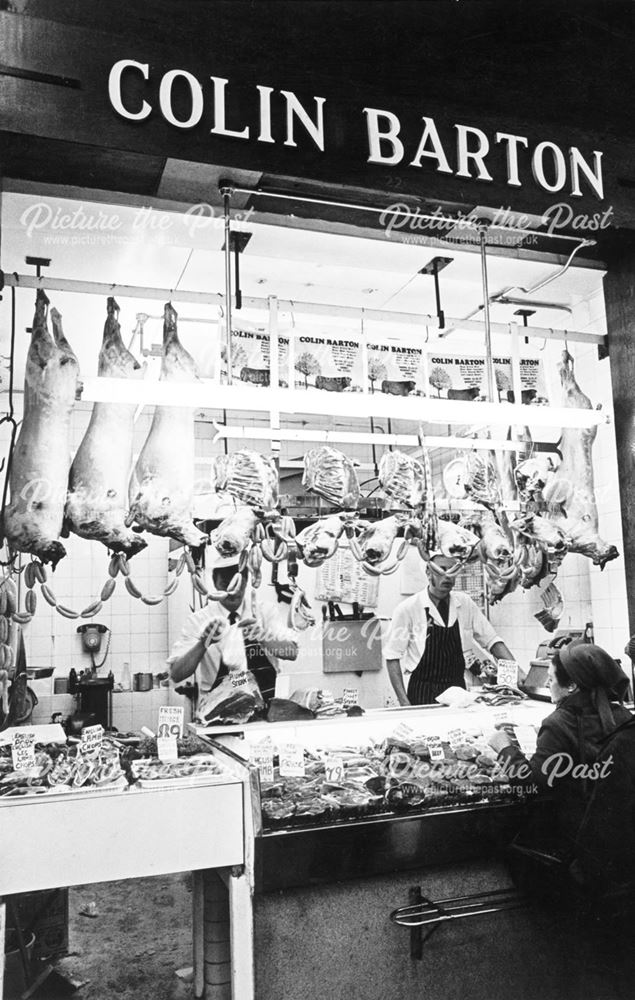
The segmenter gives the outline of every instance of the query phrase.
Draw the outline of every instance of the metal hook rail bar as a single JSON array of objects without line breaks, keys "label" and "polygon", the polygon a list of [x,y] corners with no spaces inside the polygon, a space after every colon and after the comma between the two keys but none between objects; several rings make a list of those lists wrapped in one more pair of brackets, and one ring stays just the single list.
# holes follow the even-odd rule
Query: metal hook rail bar
[{"label": "metal hook rail bar", "polygon": [[[390,920],[399,926],[408,927],[411,931],[411,954],[413,958],[421,959],[421,947],[443,923],[510,910],[523,908],[526,904],[526,897],[513,888],[488,891],[434,901],[423,895],[418,888],[411,891],[411,898],[418,897],[416,902],[398,908],[390,913]],[[425,936],[421,939],[421,928],[426,926],[430,928]]]}]

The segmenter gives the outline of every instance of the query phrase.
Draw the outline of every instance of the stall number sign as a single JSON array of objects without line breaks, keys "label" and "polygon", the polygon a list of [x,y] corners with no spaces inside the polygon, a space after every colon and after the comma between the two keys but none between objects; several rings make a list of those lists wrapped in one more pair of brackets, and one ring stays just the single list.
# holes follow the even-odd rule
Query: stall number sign
[{"label": "stall number sign", "polygon": [[271,740],[268,736],[267,738],[257,743],[251,745],[249,755],[250,763],[258,769],[261,781],[264,782],[272,783],[274,779],[274,767],[273,763],[274,753],[273,745]]},{"label": "stall number sign", "polygon": [[35,747],[36,735],[34,730],[25,729],[13,734],[12,749],[12,756],[13,766],[16,771],[24,771],[36,766],[35,753]]},{"label": "stall number sign", "polygon": [[326,781],[330,783],[339,783],[343,781],[344,777],[344,763],[342,757],[337,755],[327,755],[325,762],[325,771]]},{"label": "stall number sign", "polygon": [[279,771],[281,777],[303,777],[305,774],[304,747],[297,744],[288,743],[279,745]]},{"label": "stall number sign", "polygon": [[516,687],[518,683],[518,663],[512,660],[504,660],[502,659],[497,661],[497,684],[502,685],[506,685]]},{"label": "stall number sign", "polygon": [[95,754],[100,750],[103,740],[104,728],[99,724],[94,726],[84,727],[82,730],[79,748],[79,752],[86,756],[90,756]]},{"label": "stall number sign", "polygon": [[170,737],[179,738],[183,736],[184,720],[184,708],[181,706],[160,706],[159,709],[157,734],[159,738],[165,738]]},{"label": "stall number sign", "polygon": [[343,691],[342,704],[345,709],[358,705],[359,701],[359,694],[358,689],[346,688]]}]

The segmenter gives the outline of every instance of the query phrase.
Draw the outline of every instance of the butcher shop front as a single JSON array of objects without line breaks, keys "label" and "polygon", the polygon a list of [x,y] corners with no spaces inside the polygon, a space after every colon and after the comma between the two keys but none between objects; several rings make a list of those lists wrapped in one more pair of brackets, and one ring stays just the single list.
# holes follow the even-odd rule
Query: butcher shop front
[{"label": "butcher shop front", "polygon": [[[27,952],[29,928],[14,926],[20,894],[130,878],[193,872],[192,969],[187,996],[263,1000],[276,997],[446,997],[470,988],[476,997],[578,997],[596,956],[583,925],[563,928],[562,913],[528,899],[514,884],[505,849],[536,817],[535,795],[503,771],[491,735],[505,733],[514,750],[531,759],[542,720],[553,711],[548,686],[554,655],[575,640],[601,646],[634,678],[626,647],[635,628],[635,552],[628,499],[633,482],[630,317],[632,284],[629,187],[618,182],[631,154],[593,123],[536,117],[530,104],[457,104],[457,92],[412,96],[412,73],[399,77],[393,38],[394,88],[356,63],[352,80],[323,52],[329,72],[307,78],[292,47],[276,66],[262,55],[257,29],[269,36],[260,11],[246,30],[244,57],[203,53],[193,34],[211,29],[201,12],[166,44],[175,13],[162,3],[158,20],[126,11],[116,30],[94,4],[56,17],[35,3],[0,13],[2,55],[0,447],[4,461],[0,606],[0,807],[10,843],[0,882],[23,979],[5,983],[5,997],[45,988],[45,966]],[[401,28],[427,21],[412,5],[392,5]],[[220,37],[236,28],[235,13],[219,3]],[[111,830],[129,830],[127,851],[112,850]],[[477,28],[480,15],[431,4]],[[336,5],[307,4],[307,25],[317,19]],[[361,23],[346,3],[348,43]],[[437,670],[435,690],[419,679],[424,667]],[[446,580],[445,618],[434,587]],[[77,995],[102,1000],[89,983]],[[68,828],[84,831],[69,848]]]}]

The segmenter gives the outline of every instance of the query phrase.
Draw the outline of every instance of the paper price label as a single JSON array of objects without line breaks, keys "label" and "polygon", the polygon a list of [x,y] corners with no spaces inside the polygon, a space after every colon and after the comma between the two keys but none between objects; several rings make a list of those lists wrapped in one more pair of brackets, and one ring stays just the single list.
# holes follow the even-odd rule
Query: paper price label
[{"label": "paper price label", "polygon": [[507,724],[511,723],[511,715],[509,709],[500,709],[495,711],[493,715],[494,723],[495,726]]},{"label": "paper price label", "polygon": [[233,689],[237,691],[244,687],[249,686],[252,675],[249,671],[230,671],[228,678]]},{"label": "paper price label", "polygon": [[466,742],[466,738],[465,731],[460,728],[456,728],[448,732],[447,736],[447,740],[451,747],[453,748],[457,746],[462,743]]},{"label": "paper price label", "polygon": [[502,685],[507,685],[515,687],[518,685],[518,675],[519,667],[517,661],[505,660],[497,660],[497,684]]},{"label": "paper price label", "polygon": [[358,705],[359,701],[359,694],[358,689],[350,688],[345,688],[343,691],[342,703],[344,708],[346,708]]},{"label": "paper price label", "polygon": [[103,740],[104,728],[99,724],[94,726],[84,727],[82,730],[78,751],[85,756],[90,756],[95,754],[100,750]]},{"label": "paper price label", "polygon": [[160,706],[158,714],[158,723],[157,734],[158,738],[169,738],[167,737],[179,738],[183,736],[184,718],[184,708],[181,706]]},{"label": "paper price label", "polygon": [[13,766],[16,771],[26,770],[35,767],[35,745],[36,735],[34,730],[26,728],[13,734],[12,749],[12,756]]},{"label": "paper price label", "polygon": [[445,755],[441,741],[437,738],[429,738],[428,742],[428,746],[431,761],[437,761],[445,759]]},{"label": "paper price label", "polygon": [[176,736],[158,736],[156,741],[157,745],[157,751],[159,759],[163,762],[176,761],[178,757],[177,741]]},{"label": "paper price label", "polygon": [[393,733],[394,738],[401,740],[407,741],[409,737],[414,733],[413,729],[404,723],[400,723],[396,728]]},{"label": "paper price label", "polygon": [[329,706],[334,704],[335,700],[334,696],[332,692],[327,690],[320,690],[320,699],[322,706]]},{"label": "paper price label", "polygon": [[279,747],[279,771],[281,777],[301,777],[305,775],[305,771],[304,750],[303,746],[296,744],[281,744]]},{"label": "paper price label", "polygon": [[274,771],[273,760],[274,754],[273,745],[270,738],[266,739],[254,744],[250,748],[250,763],[258,769],[260,776],[262,782],[267,782],[272,783],[274,779]]},{"label": "paper price label", "polygon": [[519,725],[514,727],[514,732],[521,751],[526,756],[531,757],[536,752],[537,740],[537,733],[533,726],[529,725]]},{"label": "paper price label", "polygon": [[333,755],[334,756],[327,756],[325,763],[325,767],[326,781],[330,783],[340,783],[344,778],[344,765],[343,760],[341,757]]}]

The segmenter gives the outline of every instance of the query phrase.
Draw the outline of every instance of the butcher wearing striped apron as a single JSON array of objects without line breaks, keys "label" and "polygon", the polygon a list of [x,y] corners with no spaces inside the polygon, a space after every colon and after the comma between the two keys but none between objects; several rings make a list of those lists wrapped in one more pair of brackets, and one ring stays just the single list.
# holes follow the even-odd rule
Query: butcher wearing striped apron
[{"label": "butcher wearing striped apron", "polygon": [[447,624],[449,609],[449,598],[445,597],[436,606],[445,624],[437,625],[426,608],[427,626],[425,648],[418,665],[410,676],[407,691],[408,699],[411,705],[418,705],[434,703],[435,697],[451,686],[465,687],[464,671],[465,665],[458,619],[449,628]]}]

